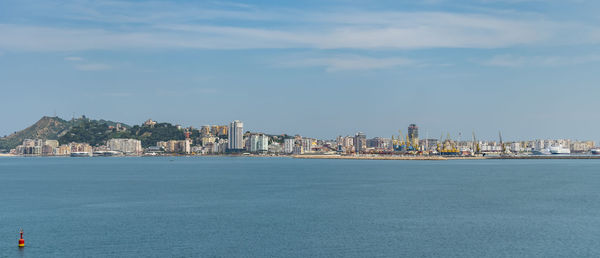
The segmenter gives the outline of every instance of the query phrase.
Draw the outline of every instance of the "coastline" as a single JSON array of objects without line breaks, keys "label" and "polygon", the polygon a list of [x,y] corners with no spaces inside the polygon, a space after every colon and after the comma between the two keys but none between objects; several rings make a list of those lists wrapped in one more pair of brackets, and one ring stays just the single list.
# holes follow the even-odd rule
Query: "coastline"
[{"label": "coastline", "polygon": [[567,159],[600,159],[600,156],[550,156],[552,155],[544,156],[488,156],[466,157],[438,156],[353,156],[331,155],[293,155],[292,158],[303,159],[342,159],[365,160],[441,160],[482,160],[521,159]]},{"label": "coastline", "polygon": [[[430,156],[390,155],[362,155],[358,156],[352,155],[305,154],[299,155],[213,155],[184,155],[176,154],[174,155],[166,155],[148,156],[144,155],[138,156],[113,156],[116,157],[142,157],[146,158],[161,157],[218,157],[243,157],[276,158],[310,159],[332,159],[355,160],[403,160],[426,161],[464,160],[564,160],[568,159],[589,160],[600,159],[600,155],[564,155],[526,156],[440,156],[434,155]],[[0,154],[0,157],[42,157],[65,158],[89,158],[87,157],[53,156],[47,156],[29,155],[31,156],[8,154]],[[94,157],[97,158],[112,158],[110,157]]]}]

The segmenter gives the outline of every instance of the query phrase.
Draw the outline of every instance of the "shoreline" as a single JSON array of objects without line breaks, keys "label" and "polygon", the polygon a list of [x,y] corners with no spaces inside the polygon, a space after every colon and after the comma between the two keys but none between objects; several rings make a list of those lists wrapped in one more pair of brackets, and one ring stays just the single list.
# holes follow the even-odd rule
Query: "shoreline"
[{"label": "shoreline", "polygon": [[425,160],[423,161],[432,160],[440,160],[438,161],[447,160],[501,160],[508,159],[512,160],[516,159],[529,160],[536,159],[540,160],[549,159],[600,159],[600,155],[594,156],[522,156],[487,156],[465,157],[439,156],[353,156],[331,155],[294,155],[291,157],[298,159],[335,159],[358,160]]},{"label": "shoreline", "polygon": [[[359,156],[349,155],[308,154],[296,155],[179,155],[169,155],[147,156],[143,155],[139,156],[123,156],[101,157],[92,157],[96,158],[129,157],[142,157],[146,158],[161,157],[205,157],[209,158],[220,157],[229,157],[272,158],[283,158],[306,159],[330,159],[353,160],[405,160],[428,161],[462,160],[548,160],[552,159],[557,160],[575,159],[584,160],[589,160],[600,159],[600,155],[564,155],[528,156],[438,156],[434,155],[430,156],[388,155],[363,155]],[[40,157],[63,158],[87,158],[87,157],[53,156],[23,155],[5,154],[0,154],[0,157]]]}]

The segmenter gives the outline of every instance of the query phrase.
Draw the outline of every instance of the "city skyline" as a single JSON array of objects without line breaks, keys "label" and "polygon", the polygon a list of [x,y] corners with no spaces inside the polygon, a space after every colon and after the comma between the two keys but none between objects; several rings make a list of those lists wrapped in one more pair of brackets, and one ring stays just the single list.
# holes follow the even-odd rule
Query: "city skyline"
[{"label": "city skyline", "polygon": [[65,118],[80,114],[138,125],[148,118],[183,125],[227,124],[236,119],[246,122],[246,130],[304,135],[324,139],[363,132],[368,136],[388,137],[412,123],[421,126],[421,137],[437,138],[440,134],[469,135],[474,130],[481,139],[495,140],[499,130],[507,140],[534,139],[575,139],[600,141],[595,129],[600,123],[595,117],[600,91],[596,70],[600,69],[599,22],[594,12],[600,3],[591,1],[465,1],[460,4],[437,0],[418,3],[411,1],[375,1],[364,4],[351,1],[310,1],[301,3],[283,3],[276,1],[207,2],[183,1],[168,2],[120,1],[100,2],[76,1],[3,1],[0,5],[0,66],[0,91],[4,99],[0,135],[7,135],[31,125],[42,115],[56,115]]}]

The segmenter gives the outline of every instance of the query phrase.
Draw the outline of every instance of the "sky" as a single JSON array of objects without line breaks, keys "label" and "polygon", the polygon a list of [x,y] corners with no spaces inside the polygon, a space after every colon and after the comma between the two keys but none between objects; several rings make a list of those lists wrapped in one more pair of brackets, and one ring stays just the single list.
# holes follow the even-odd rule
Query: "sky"
[{"label": "sky", "polygon": [[244,1],[57,1],[1,0],[0,8],[0,137],[25,128],[45,115],[67,118],[82,116],[138,124],[148,119],[194,127],[243,121],[247,130],[276,134],[286,133],[326,139],[363,132],[369,137],[391,137],[412,123],[419,125],[421,137],[438,138],[449,133],[455,138],[470,139],[473,131],[479,139],[497,140],[500,130],[505,140],[564,138],[600,141],[599,97],[600,93],[600,1],[572,0],[387,0],[371,1],[337,0],[278,1],[270,0]]}]

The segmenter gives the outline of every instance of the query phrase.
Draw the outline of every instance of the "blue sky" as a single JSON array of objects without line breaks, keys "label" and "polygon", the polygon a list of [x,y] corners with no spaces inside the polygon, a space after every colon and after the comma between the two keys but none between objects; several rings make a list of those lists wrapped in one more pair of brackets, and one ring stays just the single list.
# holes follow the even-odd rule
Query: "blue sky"
[{"label": "blue sky", "polygon": [[370,137],[391,135],[413,123],[421,126],[421,134],[436,138],[441,134],[468,135],[473,131],[481,138],[496,139],[499,129],[509,141],[536,138],[563,138],[600,140],[598,112],[600,57],[600,2],[580,0],[524,0],[326,1],[42,1],[4,0],[0,3],[0,92],[2,101],[0,135],[5,135],[28,126],[44,115],[56,114],[65,118],[82,115],[138,124],[149,118],[185,125],[225,124],[234,119],[243,120],[248,130],[328,138],[363,131]]}]

